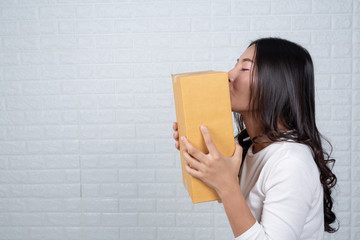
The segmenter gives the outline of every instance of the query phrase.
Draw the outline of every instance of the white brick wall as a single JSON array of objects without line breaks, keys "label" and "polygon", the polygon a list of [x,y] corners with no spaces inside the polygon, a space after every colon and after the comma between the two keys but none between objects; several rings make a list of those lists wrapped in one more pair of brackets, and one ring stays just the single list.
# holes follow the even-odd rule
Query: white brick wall
[{"label": "white brick wall", "polygon": [[335,208],[341,223],[341,229],[337,234],[326,235],[326,239],[360,239],[360,81],[360,0],[265,0],[261,1],[219,0],[182,1],[176,0],[123,1],[115,0],[53,0],[49,1],[1,0],[0,5],[0,239],[83,239],[120,240],[153,239],[162,240],[175,239],[218,240],[232,239],[232,233],[223,208],[216,202],[193,205],[182,184],[179,155],[173,145],[171,125],[175,118],[170,74],[174,73],[212,69],[229,70],[250,41],[264,36],[280,36],[304,45],[313,56],[316,70],[318,128],[332,141],[337,162],[334,170],[339,180],[335,198]]}]

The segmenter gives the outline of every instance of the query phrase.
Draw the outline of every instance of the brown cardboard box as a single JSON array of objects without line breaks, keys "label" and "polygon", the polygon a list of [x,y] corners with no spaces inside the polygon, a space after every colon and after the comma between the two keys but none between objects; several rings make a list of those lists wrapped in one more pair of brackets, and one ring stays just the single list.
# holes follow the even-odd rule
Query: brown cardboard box
[{"label": "brown cardboard box", "polygon": [[[209,129],[212,138],[219,151],[226,157],[232,156],[235,150],[235,146],[231,107],[229,89],[228,76],[228,72],[207,71],[199,72],[176,74],[172,75],[175,104],[179,135],[187,137],[190,143],[203,152],[208,154],[200,129],[201,124],[205,126]],[[183,182],[193,202],[196,203],[216,200],[220,199],[216,191],[210,188],[200,180],[189,175],[184,168],[184,160],[181,151],[183,146],[180,140],[180,148]]]}]

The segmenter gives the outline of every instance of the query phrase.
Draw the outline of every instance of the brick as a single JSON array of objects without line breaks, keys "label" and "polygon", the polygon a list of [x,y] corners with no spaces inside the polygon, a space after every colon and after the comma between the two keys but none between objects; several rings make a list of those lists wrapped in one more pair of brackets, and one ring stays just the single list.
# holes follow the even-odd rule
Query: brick
[{"label": "brick", "polygon": [[153,17],[152,22],[153,27],[152,28],[154,32],[187,32],[191,31],[191,25],[192,19],[188,18],[168,18],[170,19],[164,18],[154,18]]},{"label": "brick", "polygon": [[119,140],[117,143],[117,152],[123,154],[128,154],[141,153],[139,154],[146,153],[153,153],[155,148],[154,143],[153,141],[145,140]]},{"label": "brick", "polygon": [[190,16],[188,17],[197,16],[210,16],[211,12],[211,2],[207,1],[198,1],[192,2],[188,1],[184,2],[182,1],[178,1],[173,3],[171,7],[172,13],[173,16],[177,17]]},{"label": "brick", "polygon": [[235,16],[240,15],[240,16],[245,15],[251,14],[252,15],[263,15],[270,14],[271,10],[271,3],[268,1],[255,1],[257,2],[251,1],[240,1],[236,0],[238,1],[233,1],[231,4],[231,15]]},{"label": "brick", "polygon": [[17,81],[32,80],[39,79],[40,77],[40,72],[39,67],[18,66],[10,66],[8,67],[3,67],[3,80],[10,81]]},{"label": "brick", "polygon": [[354,90],[352,91],[353,97],[353,102],[352,100],[353,105],[360,105],[360,90]]},{"label": "brick", "polygon": [[78,169],[74,170],[33,170],[28,173],[28,183],[36,183],[34,184],[40,183],[38,184],[44,183],[51,184],[51,183],[55,184],[57,183],[66,184],[79,183],[80,181],[80,171],[81,170]]},{"label": "brick", "polygon": [[1,19],[4,20],[30,20],[37,19],[37,8],[33,6],[22,6],[16,7],[18,6],[15,6],[11,7],[2,7],[2,12]]},{"label": "brick", "polygon": [[96,169],[98,170],[93,170],[83,169],[81,175],[81,181],[84,183],[111,183],[118,182],[118,174],[117,170],[112,169],[104,170]]},{"label": "brick", "polygon": [[45,224],[46,222],[46,215],[43,213],[14,213],[10,214],[11,223],[12,225],[23,226],[41,226]]},{"label": "brick", "polygon": [[0,36],[9,35],[16,35],[17,33],[17,29],[16,22],[12,22],[8,21],[10,22],[4,22],[0,23]]},{"label": "brick", "polygon": [[22,92],[22,84],[18,82],[2,81],[2,88],[0,90],[0,94],[3,96],[20,96]]},{"label": "brick", "polygon": [[326,74],[316,74],[315,77],[315,88],[318,89],[331,89],[331,76]]},{"label": "brick", "polygon": [[175,166],[175,159],[173,154],[166,153],[162,153],[156,154],[157,153],[153,153],[151,154],[137,154],[137,158],[136,163],[137,161],[137,166],[144,168],[171,168]]},{"label": "brick", "polygon": [[343,0],[339,1],[331,0],[330,1],[324,0],[318,0],[320,1],[315,1],[312,7],[313,9],[312,8],[313,13],[351,13],[352,11],[352,2],[348,0]]},{"label": "brick", "polygon": [[[295,30],[321,30],[330,29],[331,27],[331,18],[330,16],[318,15],[303,15],[301,16],[296,16],[292,17],[292,29]],[[288,11],[288,9],[285,10]]]},{"label": "brick", "polygon": [[[360,228],[356,226],[352,228],[351,232],[351,236],[352,238],[350,239],[356,239],[360,238]],[[360,10],[360,7],[359,8]]]},{"label": "brick", "polygon": [[98,123],[96,124],[103,123],[113,123],[115,120],[115,115],[113,111],[107,110],[96,111],[86,110],[82,110],[80,111],[79,120],[80,124],[87,124]]},{"label": "brick", "polygon": [[138,189],[137,184],[133,183],[116,183],[114,184],[102,184],[100,187],[100,191],[99,195],[101,196],[108,197],[130,198],[133,198],[138,196]]},{"label": "brick", "polygon": [[127,228],[121,228],[120,231],[120,239],[125,240],[140,239],[147,240],[151,240],[156,239],[157,234],[156,233],[156,228],[154,227],[129,227]]},{"label": "brick", "polygon": [[349,90],[332,90],[331,93],[327,90],[319,90],[318,93],[318,100],[320,104],[327,104],[346,105],[351,104],[351,94]]},{"label": "brick", "polygon": [[245,17],[240,17],[226,16],[224,17],[213,17],[212,20],[212,30],[218,32],[241,31],[250,30],[250,19]]},{"label": "brick", "polygon": [[214,217],[214,224],[217,228],[221,227],[220,228],[228,227],[229,226],[229,222],[226,214],[223,210],[224,209],[220,209],[223,211],[220,213],[216,213]]},{"label": "brick", "polygon": [[96,70],[96,76],[99,78],[105,79],[110,78],[114,78],[118,79],[129,78],[133,76],[133,70],[131,66],[130,65],[126,65],[118,64],[116,65],[97,65]]},{"label": "brick", "polygon": [[127,169],[129,170],[124,170],[120,169],[118,175],[119,173],[119,182],[122,183],[147,183],[154,182],[155,180],[155,171],[151,169],[139,169],[133,170]]},{"label": "brick", "polygon": [[114,31],[114,32],[119,33],[149,33],[153,31],[153,26],[152,21],[147,18],[140,18],[136,19],[126,18],[128,19],[123,19],[115,20]]},{"label": "brick", "polygon": [[272,16],[270,17],[253,17],[251,20],[251,30],[259,31],[268,30],[274,31],[285,30],[290,30],[291,28],[291,17],[283,16],[276,17]]},{"label": "brick", "polygon": [[86,169],[99,168],[131,168],[135,168],[137,164],[136,161],[137,156],[134,154],[104,154],[100,155],[83,155],[79,158],[81,158],[81,164],[82,168]]},{"label": "brick", "polygon": [[332,15],[332,29],[350,29],[352,26],[352,15]]},{"label": "brick", "polygon": [[39,7],[39,18],[42,19],[57,19],[66,18],[64,19],[70,18],[74,18],[76,14],[76,10],[73,6],[59,5],[57,6],[45,6]]},{"label": "brick", "polygon": [[181,33],[175,33],[174,35],[173,44],[177,47],[184,48],[188,48],[207,47],[211,47],[211,34],[209,33],[199,33],[195,32],[193,33],[185,33],[179,34]]},{"label": "brick", "polygon": [[40,45],[41,49],[72,49],[76,48],[77,42],[76,38],[72,36],[44,36],[40,38]]},{"label": "brick", "polygon": [[[25,212],[29,211],[28,207],[27,206],[27,201],[23,199],[9,198],[3,198],[1,199],[0,200],[0,210],[2,214],[6,213],[7,212]],[[10,219],[6,222],[10,223]],[[7,214],[6,216],[8,216]]]},{"label": "brick", "polygon": [[[17,53],[11,52],[13,53],[9,52],[11,53],[4,53],[0,54],[0,62],[3,66],[8,65],[20,65],[20,57],[21,55]],[[2,75],[1,77],[0,79],[2,79]]]},{"label": "brick", "polygon": [[91,33],[96,34],[106,34],[113,33],[114,31],[114,22],[110,20],[79,20],[78,22],[77,20],[76,29],[77,33],[83,34],[87,34]]},{"label": "brick", "polygon": [[79,18],[93,18],[95,15],[95,9],[94,5],[78,5],[80,6],[76,6],[76,17]]},{"label": "brick", "polygon": [[3,38],[2,36],[3,42],[3,48],[6,50],[20,50],[18,49],[25,50],[34,50],[39,48],[40,44],[40,39],[38,36],[34,37],[35,36],[18,37],[4,36]]},{"label": "brick", "polygon": [[46,216],[47,216],[47,220],[50,226],[71,226],[73,227],[82,225],[81,224],[81,213],[47,213]]},{"label": "brick", "polygon": [[162,183],[168,182],[171,183],[176,183],[180,182],[182,178],[181,169],[172,170],[170,169],[163,170],[159,169],[160,170],[156,170],[156,181]]},{"label": "brick", "polygon": [[29,239],[29,236],[28,229],[24,227],[18,226],[14,227],[12,226],[6,227],[8,226],[4,226],[0,227],[0,234],[3,238],[10,239],[20,239],[22,240]]},{"label": "brick", "polygon": [[67,80],[72,79],[76,79],[77,77],[77,71],[76,67],[69,65],[71,66],[62,65],[64,66],[48,66],[40,68],[42,79],[46,79],[52,80],[50,79],[58,80],[62,80],[66,79]]},{"label": "brick", "polygon": [[298,14],[311,13],[312,9],[312,1],[310,0],[300,1],[302,0],[292,1],[280,0],[276,0],[271,2],[271,13],[276,14]]},{"label": "brick", "polygon": [[48,110],[56,110],[75,109],[77,106],[77,102],[78,100],[76,96],[70,96],[72,95],[65,96],[67,95],[61,96],[55,96],[47,95],[49,96],[45,96],[41,99],[44,101],[43,105],[43,109]]},{"label": "brick", "polygon": [[175,227],[176,218],[174,213],[139,213],[139,226],[144,227],[149,227],[153,226],[162,227]]},{"label": "brick", "polygon": [[215,239],[223,240],[228,239],[234,238],[234,236],[230,228],[216,228],[215,231]]},{"label": "brick", "polygon": [[[148,62],[146,63],[152,62],[154,56],[154,58],[158,55],[156,54],[152,54],[152,51],[149,49],[120,49],[118,50],[114,50],[114,59],[115,63],[133,63]],[[161,51],[166,52],[163,50],[159,49],[159,51]],[[170,51],[172,50],[167,50]]]},{"label": "brick", "polygon": [[339,212],[340,211],[342,212],[347,211],[351,211],[351,198],[349,197],[341,198],[343,197],[339,197],[335,200],[334,204],[334,208],[335,212]]},{"label": "brick", "polygon": [[213,215],[210,213],[178,213],[176,216],[176,225],[180,227],[209,227],[213,225]]},{"label": "brick", "polygon": [[231,1],[216,0],[211,2],[211,10],[212,16],[220,16],[231,15]]},{"label": "brick", "polygon": [[157,232],[159,240],[166,240],[170,239],[177,240],[189,240],[194,239],[194,229],[192,229],[181,227],[182,228],[178,227],[174,228],[175,227],[159,227]]},{"label": "brick", "polygon": [[101,224],[101,213],[84,213],[83,216],[83,220],[84,226],[100,226]]},{"label": "brick", "polygon": [[118,240],[119,238],[120,233],[119,232],[119,227],[85,227],[81,230],[83,230],[83,235],[82,235],[85,239],[92,240],[100,240],[104,239],[111,240]]},{"label": "brick", "polygon": [[349,44],[352,40],[352,31],[343,30],[339,31],[324,31],[312,32],[311,35],[312,43],[319,44]]},{"label": "brick", "polygon": [[124,34],[116,35],[109,35],[101,34],[103,35],[98,35],[94,36],[95,40],[94,46],[97,48],[109,49],[126,48],[132,48],[134,44],[133,36]]},{"label": "brick", "polygon": [[64,34],[75,34],[75,29],[76,23],[73,21],[62,21],[58,23],[58,25],[59,33]]},{"label": "brick", "polygon": [[351,89],[352,85],[352,76],[350,75],[334,75],[332,78],[332,88],[335,89]]},{"label": "brick", "polygon": [[331,119],[336,120],[345,120],[350,121],[351,119],[352,114],[351,113],[351,107],[349,106],[332,106],[331,109]]},{"label": "brick", "polygon": [[73,240],[81,238],[81,228],[79,227],[30,227],[29,230],[30,239],[39,239],[43,238],[50,239],[58,240],[63,239],[71,239]]},{"label": "brick", "polygon": [[307,46],[303,46],[308,50],[310,54],[313,59],[326,58],[330,58],[331,54],[331,46],[329,45],[311,45]]},{"label": "brick", "polygon": [[139,34],[135,35],[134,42],[134,47],[137,48],[154,48],[152,47],[162,48],[171,47],[172,45],[172,36],[173,34],[164,33],[156,34],[157,35],[147,33],[143,34]]},{"label": "brick", "polygon": [[346,59],[341,58],[343,59],[337,59],[336,61],[325,59],[319,59],[314,63],[315,67],[315,71],[318,73],[325,74],[333,73],[338,74],[350,74],[352,71],[352,63],[351,59]]},{"label": "brick", "polygon": [[353,44],[357,44],[360,43],[360,30],[353,30],[352,33]]},{"label": "brick", "polygon": [[193,17],[191,20],[191,28],[190,30],[194,32],[206,32],[211,31],[211,24],[212,26],[211,18],[207,17]]},{"label": "brick", "polygon": [[[138,213],[103,213],[101,217],[101,219],[102,225],[107,226],[111,226],[130,227],[134,227],[138,225],[137,214]],[[139,218],[139,224],[141,220]]]},{"label": "brick", "polygon": [[3,155],[11,155],[20,154],[28,151],[26,149],[26,144],[25,142],[13,141],[6,141],[1,144],[2,146],[0,149],[0,154]]},{"label": "brick", "polygon": [[193,206],[193,204],[188,199],[176,198],[157,198],[156,202],[157,204],[156,206],[157,212],[173,212],[174,209],[176,209],[180,212],[192,212]]},{"label": "brick", "polygon": [[164,2],[143,2],[140,4],[134,5],[135,10],[134,8],[133,16],[136,17],[168,17],[173,14],[172,13],[176,14],[177,13],[173,12],[174,6],[177,3]]},{"label": "brick", "polygon": [[156,199],[120,199],[119,202],[119,210],[121,213],[130,212],[136,213],[143,212],[153,212],[157,211]]},{"label": "brick", "polygon": [[325,135],[330,136],[347,136],[351,135],[351,122],[349,121],[322,121],[318,123],[318,127],[321,132]]},{"label": "brick", "polygon": [[142,198],[153,198],[155,197],[160,198],[158,197],[165,198],[170,198],[175,196],[176,190],[175,188],[175,184],[171,183],[158,183],[154,184],[146,183],[139,183],[138,195]]},{"label": "brick", "polygon": [[128,18],[132,17],[132,15],[135,9],[135,6],[130,4],[97,4],[94,6],[95,12],[95,17],[102,18]]},{"label": "brick", "polygon": [[353,126],[352,132],[353,136],[355,136],[360,135],[360,125],[358,123],[360,122],[354,121],[353,122],[352,128]]}]

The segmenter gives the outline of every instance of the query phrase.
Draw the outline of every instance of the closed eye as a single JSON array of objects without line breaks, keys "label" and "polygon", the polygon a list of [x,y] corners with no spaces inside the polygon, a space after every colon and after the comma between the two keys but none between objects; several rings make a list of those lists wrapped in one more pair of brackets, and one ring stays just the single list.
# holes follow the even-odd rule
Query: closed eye
[{"label": "closed eye", "polygon": [[246,68],[242,68],[241,71],[248,71],[250,70]]}]

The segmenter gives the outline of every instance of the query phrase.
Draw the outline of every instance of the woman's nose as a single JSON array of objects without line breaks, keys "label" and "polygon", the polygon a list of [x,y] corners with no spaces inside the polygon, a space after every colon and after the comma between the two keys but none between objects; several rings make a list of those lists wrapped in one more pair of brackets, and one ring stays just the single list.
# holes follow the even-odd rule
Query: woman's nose
[{"label": "woman's nose", "polygon": [[234,69],[231,69],[228,73],[228,78],[229,82],[233,82],[235,78]]}]

